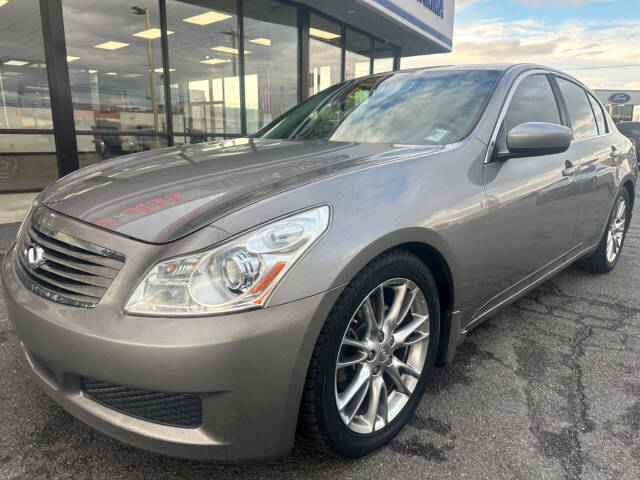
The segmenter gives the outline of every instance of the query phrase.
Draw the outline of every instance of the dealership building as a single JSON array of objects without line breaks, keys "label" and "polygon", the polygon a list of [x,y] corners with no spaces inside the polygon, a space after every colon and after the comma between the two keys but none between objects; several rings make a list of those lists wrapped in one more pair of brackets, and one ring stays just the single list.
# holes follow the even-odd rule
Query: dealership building
[{"label": "dealership building", "polygon": [[614,121],[633,121],[640,122],[640,90],[613,90],[597,89],[592,91],[603,104],[610,114]]},{"label": "dealership building", "polygon": [[62,175],[104,159],[133,152],[251,134],[307,97],[340,81],[400,68],[400,57],[451,51],[455,0],[183,0],[112,0],[97,2],[86,0],[0,0],[0,192],[36,191]]}]

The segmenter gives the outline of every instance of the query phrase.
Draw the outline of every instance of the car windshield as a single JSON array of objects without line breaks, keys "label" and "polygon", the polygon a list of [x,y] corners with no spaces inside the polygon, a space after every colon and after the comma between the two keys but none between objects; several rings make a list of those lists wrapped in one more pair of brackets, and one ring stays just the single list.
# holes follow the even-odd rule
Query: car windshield
[{"label": "car windshield", "polygon": [[620,132],[627,136],[633,136],[640,137],[640,123],[619,123],[617,126]]},{"label": "car windshield", "polygon": [[487,98],[501,72],[494,70],[424,70],[367,77],[338,85],[321,92],[283,115],[256,134],[256,138],[318,140],[423,145],[437,145],[455,143],[465,137],[475,125]]}]

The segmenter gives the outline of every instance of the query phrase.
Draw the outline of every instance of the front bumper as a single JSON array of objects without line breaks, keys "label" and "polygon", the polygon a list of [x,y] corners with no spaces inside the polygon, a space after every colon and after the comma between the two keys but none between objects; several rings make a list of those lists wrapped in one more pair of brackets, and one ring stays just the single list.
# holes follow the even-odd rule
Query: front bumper
[{"label": "front bumper", "polygon": [[[127,316],[117,309],[99,305],[94,310],[58,304],[30,292],[16,276],[10,250],[1,266],[7,311],[21,342],[27,362],[35,379],[52,399],[82,421],[111,436],[140,448],[175,457],[224,462],[254,461],[285,455],[293,445],[299,405],[308,363],[319,331],[341,288],[294,302],[265,309],[223,316],[188,318],[156,318]],[[151,391],[198,394],[202,402],[202,424],[196,428],[182,428],[151,422],[118,412],[84,396],[80,386],[83,377]]]}]

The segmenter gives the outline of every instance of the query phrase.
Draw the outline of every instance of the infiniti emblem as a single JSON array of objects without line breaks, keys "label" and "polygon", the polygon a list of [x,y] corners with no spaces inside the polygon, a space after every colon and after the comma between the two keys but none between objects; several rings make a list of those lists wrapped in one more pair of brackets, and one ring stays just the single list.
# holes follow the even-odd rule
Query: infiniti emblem
[{"label": "infiniti emblem", "polygon": [[31,269],[35,269],[42,265],[45,261],[44,256],[44,250],[41,246],[37,245],[31,245],[26,252],[28,264]]},{"label": "infiniti emblem", "polygon": [[386,362],[389,357],[389,352],[387,348],[384,348],[380,350],[378,354],[378,358],[380,362]]}]

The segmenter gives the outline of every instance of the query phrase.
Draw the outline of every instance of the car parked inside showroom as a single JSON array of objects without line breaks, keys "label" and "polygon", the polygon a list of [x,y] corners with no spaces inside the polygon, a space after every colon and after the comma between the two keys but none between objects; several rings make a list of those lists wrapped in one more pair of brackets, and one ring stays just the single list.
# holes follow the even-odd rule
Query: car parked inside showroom
[{"label": "car parked inside showroom", "polygon": [[579,81],[559,71],[533,64],[427,68],[373,75],[332,86],[292,109],[251,137],[157,150],[105,161],[73,173],[50,185],[35,201],[1,267],[6,305],[33,377],[53,400],[84,422],[124,442],[167,455],[224,462],[252,461],[284,455],[292,448],[296,431],[327,452],[348,457],[364,456],[389,442],[413,416],[434,367],[448,364],[467,332],[576,260],[596,272],[609,273],[619,261],[634,202],[637,160],[631,141],[621,134],[596,98]]}]

